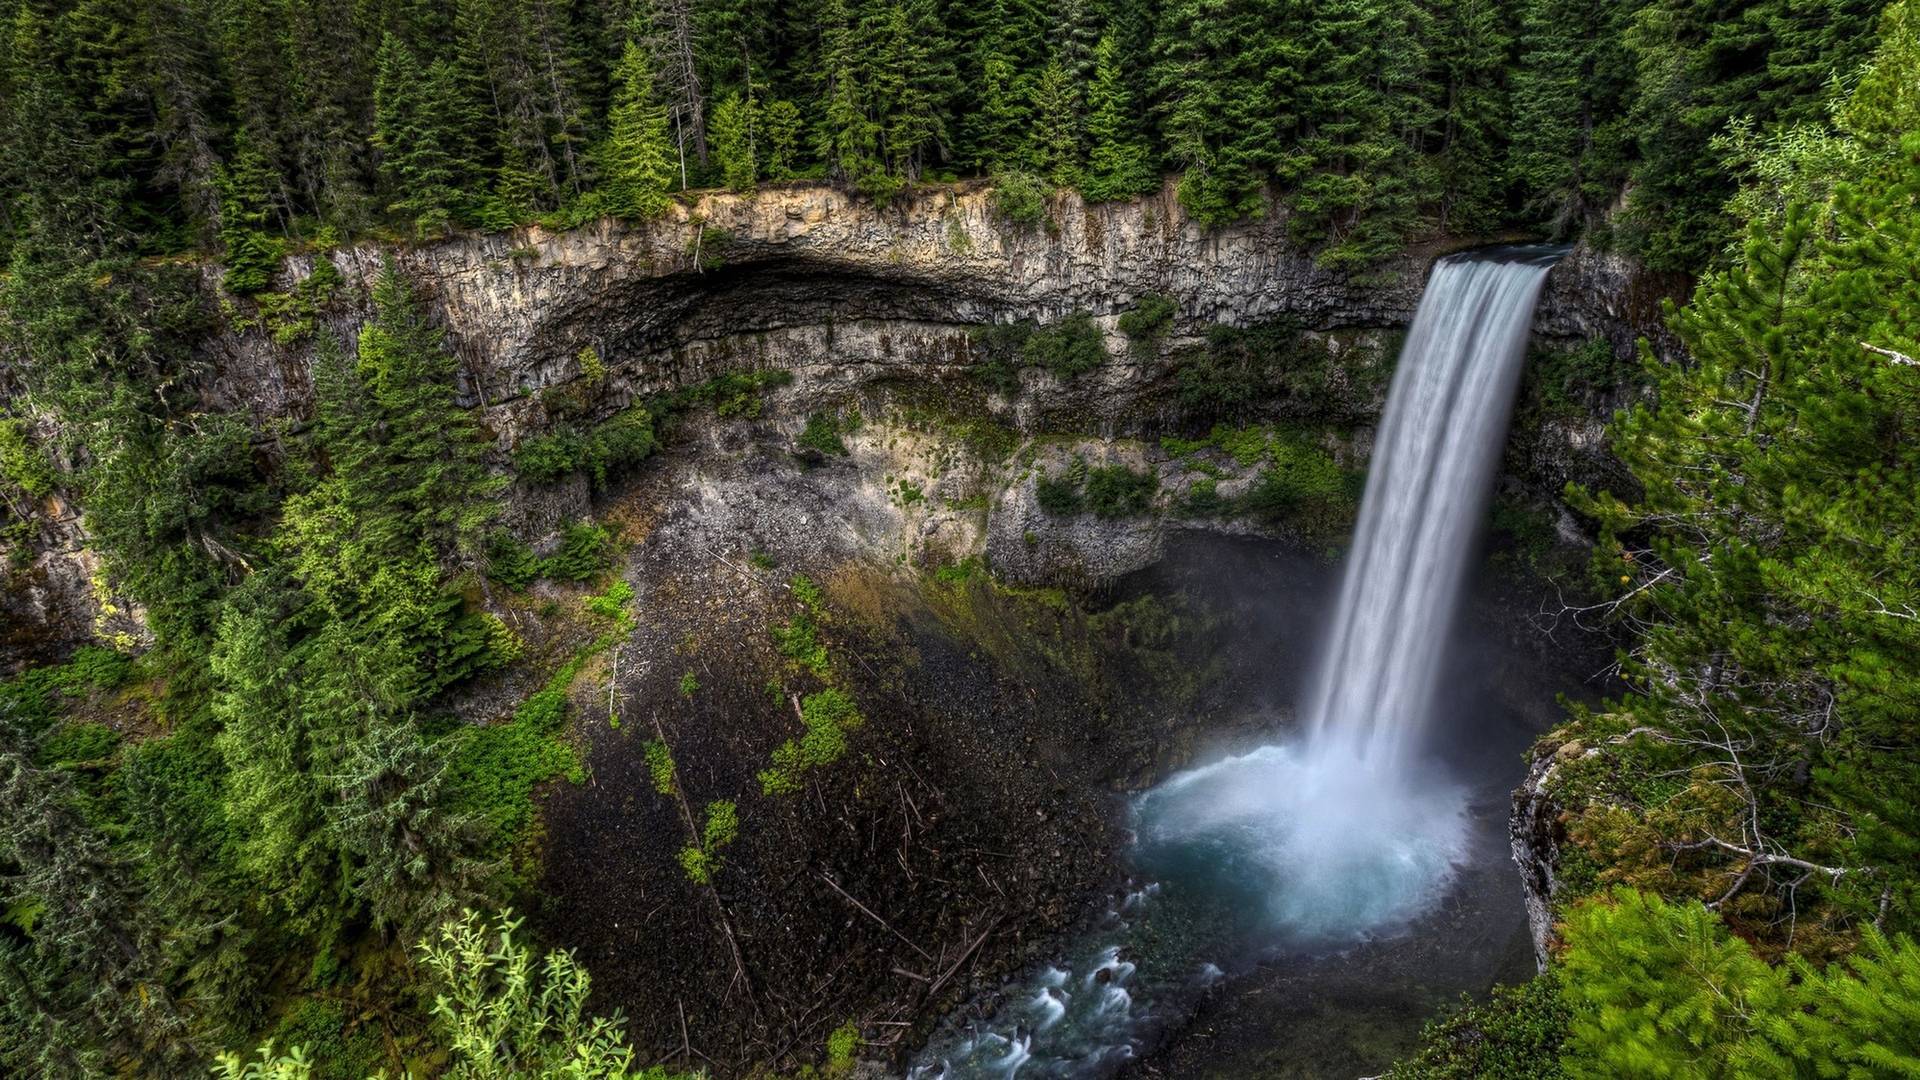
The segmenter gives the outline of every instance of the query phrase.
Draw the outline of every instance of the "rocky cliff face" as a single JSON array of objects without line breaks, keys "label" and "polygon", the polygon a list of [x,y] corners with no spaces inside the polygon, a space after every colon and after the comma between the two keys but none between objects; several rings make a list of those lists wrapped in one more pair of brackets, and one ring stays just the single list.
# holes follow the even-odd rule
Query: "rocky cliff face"
[{"label": "rocky cliff face", "polygon": [[[1088,206],[1071,194],[1054,197],[1041,224],[1014,225],[995,210],[990,188],[975,184],[924,189],[881,208],[818,184],[704,195],[643,226],[608,222],[560,233],[531,228],[394,249],[366,245],[290,260],[279,287],[291,287],[312,273],[317,258],[329,258],[347,281],[318,321],[345,339],[367,314],[367,283],[389,257],[420,285],[462,362],[462,396],[479,406],[503,451],[553,426],[557,396],[596,415],[733,370],[779,368],[796,375],[775,405],[790,418],[883,386],[950,386],[980,355],[970,332],[979,325],[1089,313],[1105,337],[1106,363],[1071,381],[1025,370],[1019,394],[994,394],[985,406],[1015,431],[1123,435],[1151,428],[1171,400],[1170,354],[1220,324],[1243,327],[1285,317],[1325,342],[1335,369],[1378,362],[1413,315],[1428,266],[1445,248],[1427,247],[1360,275],[1326,270],[1289,242],[1281,215],[1213,231],[1190,223],[1169,191],[1134,202]],[[1668,351],[1657,300],[1674,288],[1615,257],[1581,251],[1555,269],[1536,320],[1540,335],[1563,342],[1603,338],[1623,356],[1643,334]],[[1033,512],[1030,479],[1001,493],[1009,511],[988,527],[995,561],[1025,578],[1107,579],[1158,557],[1157,526],[1051,524]],[[275,337],[273,319],[241,313],[203,345],[212,407],[248,411],[261,421],[309,414],[311,345]],[[7,617],[86,634],[98,589],[80,537],[61,533],[60,553],[36,559],[32,597],[9,596]],[[535,532],[588,510],[584,483],[554,490],[518,491],[514,519]],[[1116,327],[1120,316],[1151,294],[1173,299],[1179,311],[1156,349],[1135,348]],[[1597,419],[1545,434],[1577,456],[1597,437]],[[1358,418],[1377,410],[1378,387],[1369,383],[1349,409]]]},{"label": "rocky cliff face", "polygon": [[[537,228],[454,239],[390,253],[368,246],[330,254],[350,281],[363,284],[389,254],[428,291],[467,366],[471,399],[489,408],[504,438],[537,423],[537,392],[576,378],[586,349],[609,368],[623,394],[644,396],[744,366],[832,366],[842,384],[963,365],[971,358],[967,329],[981,324],[1091,312],[1108,334],[1112,364],[1082,384],[1041,394],[1027,413],[1075,412],[1106,421],[1121,418],[1151,391],[1158,365],[1125,349],[1113,322],[1147,294],[1164,295],[1179,303],[1175,342],[1214,323],[1242,326],[1287,316],[1311,331],[1394,330],[1408,324],[1436,248],[1422,249],[1361,275],[1325,270],[1288,241],[1281,216],[1210,231],[1189,222],[1170,192],[1134,202],[1088,206],[1070,194],[1054,198],[1044,223],[1020,227],[1000,216],[985,185],[929,188],[882,209],[825,186],[774,188],[752,195],[710,193],[648,225],[606,223],[557,234]],[[1666,349],[1657,300],[1673,289],[1615,257],[1579,251],[1556,271],[1537,318],[1541,334],[1562,339],[1604,338],[1624,354],[1644,334]],[[268,415],[298,414],[307,393],[304,365],[259,330],[216,340],[217,401]],[[295,281],[311,271],[311,259],[290,264]]]}]

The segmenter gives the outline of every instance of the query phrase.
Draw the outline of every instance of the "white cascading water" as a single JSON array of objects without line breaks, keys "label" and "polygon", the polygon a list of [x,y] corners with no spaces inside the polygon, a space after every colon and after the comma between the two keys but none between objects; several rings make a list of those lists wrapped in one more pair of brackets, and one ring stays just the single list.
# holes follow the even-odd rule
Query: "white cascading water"
[{"label": "white cascading water", "polygon": [[1433,706],[1447,634],[1461,593],[1504,440],[1537,298],[1559,250],[1505,249],[1442,260],[1432,274],[1402,352],[1373,454],[1359,521],[1319,676],[1301,711],[1311,753],[1359,759],[1378,769],[1396,770],[1419,743]]},{"label": "white cascading water", "polygon": [[[1334,947],[1390,933],[1430,909],[1443,894],[1468,848],[1467,792],[1420,758],[1438,695],[1445,649],[1472,560],[1526,350],[1532,313],[1547,272],[1565,249],[1517,246],[1455,255],[1436,264],[1401,353],[1373,454],[1356,534],[1326,644],[1294,738],[1177,774],[1134,800],[1135,865],[1157,881],[1117,906],[1103,940],[1083,943],[1067,962],[1082,975],[1047,967],[986,1028],[958,1031],[926,1048],[911,1074],[915,1078],[1083,1077],[1110,1074],[1132,1059],[1145,1030],[1179,1008],[1177,999],[1220,978],[1220,967],[1166,947],[1177,926],[1208,918],[1234,921],[1238,941],[1305,949]],[[1150,932],[1155,905],[1183,906]],[[1140,965],[1121,959],[1138,947]]]}]

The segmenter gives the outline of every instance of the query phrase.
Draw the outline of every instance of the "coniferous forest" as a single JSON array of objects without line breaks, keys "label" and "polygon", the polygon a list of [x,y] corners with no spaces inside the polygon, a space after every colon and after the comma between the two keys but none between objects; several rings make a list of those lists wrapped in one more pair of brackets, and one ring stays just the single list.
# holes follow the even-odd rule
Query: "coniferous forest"
[{"label": "coniferous forest", "polygon": [[[1618,663],[1604,699],[1571,699],[1536,755],[1555,764],[1555,946],[1543,975],[1441,1013],[1392,1077],[1886,1077],[1920,1075],[1920,248],[1920,11],[1908,0],[244,0],[0,0],[0,541],[7,589],[24,595],[44,550],[84,548],[96,602],[88,644],[28,649],[24,624],[0,634],[0,1069],[9,1076],[474,1077],[848,1076],[888,1029],[837,1016],[778,1030],[748,1061],[706,1061],[681,1039],[633,1039],[565,941],[541,940],[543,791],[589,779],[575,688],[654,618],[616,568],[623,541],[606,523],[572,522],[545,546],[509,528],[509,492],[574,479],[598,495],[632,481],[699,415],[758,417],[781,372],[735,371],[600,410],[548,408],[544,431],[499,429],[406,251],[475,234],[651,227],[705,194],[829,187],[882,215],[929,188],[987,187],[1001,228],[1042,236],[1062,198],[1102,205],[1165,197],[1197,231],[1273,222],[1318,270],[1364,282],[1409,252],[1516,239],[1565,241],[1684,285],[1659,319],[1681,348],[1620,363],[1620,396],[1600,414],[1618,470],[1556,491],[1592,546],[1560,581],[1565,623],[1604,636]],[[741,977],[751,984],[720,883],[761,802],[800,798],[887,719],[844,656],[848,619],[799,574],[780,586],[800,607],[772,631],[774,717],[801,723],[742,794],[696,805],[703,776],[643,729],[651,785],[688,832],[673,868],[714,903]],[[1283,347],[1217,327],[1176,375],[1196,438],[1302,381],[1239,382]],[[300,415],[265,417],[211,405],[225,334],[271,338],[311,390]],[[1021,338],[994,395],[1107,364],[1070,317]],[[567,596],[578,634],[532,684],[522,623],[502,616],[531,585]],[[1082,463],[1060,510],[1099,520],[1144,512],[1154,495]],[[1274,495],[1274,521],[1344,497],[1345,473],[1280,439],[1331,480]],[[859,420],[815,412],[799,441],[810,460],[843,457]],[[327,252],[377,252],[358,317],[342,316],[349,283]],[[1114,331],[1153,348],[1171,314],[1141,303]],[[471,723],[464,702],[503,683],[523,689],[492,723]],[[606,382],[605,357],[579,355],[582,385]],[[984,588],[949,566],[929,588]],[[706,678],[688,666],[675,695],[695,701]]]}]

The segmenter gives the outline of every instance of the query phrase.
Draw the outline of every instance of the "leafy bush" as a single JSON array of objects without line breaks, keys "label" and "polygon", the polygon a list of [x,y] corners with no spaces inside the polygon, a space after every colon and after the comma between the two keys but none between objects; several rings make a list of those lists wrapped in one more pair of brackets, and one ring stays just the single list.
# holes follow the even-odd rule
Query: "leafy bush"
[{"label": "leafy bush", "polygon": [[1153,342],[1164,336],[1178,310],[1177,302],[1170,297],[1160,294],[1148,294],[1141,297],[1133,308],[1121,315],[1118,321],[1118,328],[1131,340],[1138,344]]},{"label": "leafy bush", "polygon": [[1068,516],[1081,512],[1085,505],[1080,490],[1080,484],[1067,476],[1057,478],[1043,476],[1036,481],[1035,489],[1036,499],[1042,510],[1051,515]]},{"label": "leafy bush", "polygon": [[1037,225],[1046,218],[1048,188],[1040,178],[1028,172],[1015,170],[994,175],[991,199],[993,209],[1010,223],[1023,226]]},{"label": "leafy bush", "polygon": [[132,669],[134,658],[126,653],[96,646],[83,646],[75,651],[67,664],[58,669],[54,677],[55,685],[68,693],[78,695],[94,690],[109,690],[117,688],[125,682]]},{"label": "leafy bush", "polygon": [[969,333],[970,375],[993,390],[1010,394],[1021,388],[1019,376],[1027,343],[1036,331],[1036,325],[1030,321],[976,326]]},{"label": "leafy bush", "polygon": [[737,804],[729,800],[717,800],[707,804],[704,825],[698,846],[690,845],[680,852],[679,859],[688,878],[698,884],[710,885],[722,862],[718,853],[737,838],[739,829]]},{"label": "leafy bush", "polygon": [[603,593],[585,599],[582,604],[588,612],[611,621],[624,624],[629,618],[627,606],[633,598],[634,591],[630,583],[623,579],[614,581]]},{"label": "leafy bush", "polygon": [[497,531],[489,537],[485,550],[488,577],[515,592],[523,591],[541,575],[541,562],[530,548],[505,531]]},{"label": "leafy bush", "polygon": [[0,482],[16,488],[31,498],[42,498],[54,489],[54,476],[46,456],[29,441],[22,424],[12,418],[0,416]]},{"label": "leafy bush", "polygon": [[1112,518],[1144,513],[1150,509],[1159,485],[1157,473],[1152,470],[1136,471],[1124,465],[1117,464],[1093,468],[1088,472],[1084,489],[1086,505],[1099,517]]},{"label": "leafy bush", "polygon": [[605,528],[591,523],[583,522],[571,525],[564,531],[561,544],[557,550],[540,561],[541,575],[555,580],[582,582],[592,578],[611,565],[613,535]]},{"label": "leafy bush", "polygon": [[65,722],[52,729],[42,740],[37,756],[37,763],[43,767],[101,761],[109,757],[118,745],[120,738],[118,733],[102,724],[86,722]]},{"label": "leafy bush", "polygon": [[521,476],[538,484],[550,484],[577,471],[587,471],[595,487],[604,489],[613,478],[648,458],[658,446],[652,414],[646,408],[635,405],[582,433],[567,425],[555,432],[525,441],[514,453],[514,467]]},{"label": "leafy bush", "polygon": [[1558,1080],[1565,1075],[1558,1058],[1566,1035],[1569,1016],[1556,975],[1552,971],[1519,986],[1497,986],[1488,1000],[1482,1003],[1464,1002],[1455,1011],[1426,1025],[1419,1053],[1388,1071],[1386,1080]]},{"label": "leafy bush", "polygon": [[808,671],[822,679],[830,675],[830,665],[825,645],[820,641],[818,627],[810,613],[802,612],[783,624],[775,627],[770,631],[778,652],[798,668]]},{"label": "leafy bush", "polygon": [[842,437],[859,429],[860,418],[857,411],[850,414],[816,412],[810,415],[797,443],[802,449],[809,449],[828,456],[845,456],[849,452]]},{"label": "leafy bush", "polygon": [[763,408],[763,391],[788,385],[793,381],[793,373],[775,368],[742,372],[729,372],[676,392],[667,400],[667,408],[676,410],[698,405],[711,405],[720,417],[758,418]]},{"label": "leafy bush", "polygon": [[1023,360],[1029,365],[1042,367],[1063,381],[1098,368],[1107,359],[1101,334],[1089,313],[1077,312],[1056,323],[1038,328],[1026,338],[1022,351]]}]

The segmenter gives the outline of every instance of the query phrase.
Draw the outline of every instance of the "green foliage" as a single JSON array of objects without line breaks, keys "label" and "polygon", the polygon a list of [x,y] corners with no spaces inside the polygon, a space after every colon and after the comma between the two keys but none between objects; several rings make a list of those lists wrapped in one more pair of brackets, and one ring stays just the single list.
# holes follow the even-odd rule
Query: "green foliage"
[{"label": "green foliage", "polygon": [[655,75],[649,62],[648,50],[628,39],[612,74],[615,89],[609,107],[607,139],[599,155],[604,176],[608,207],[617,215],[638,219],[656,218],[666,211],[675,177],[667,107],[655,98]]},{"label": "green foliage", "polygon": [[43,767],[101,762],[113,754],[120,741],[120,734],[102,724],[70,721],[59,724],[41,739],[36,763]]},{"label": "green foliage", "polygon": [[539,561],[540,576],[562,581],[581,582],[594,578],[612,564],[613,535],[606,528],[589,522],[577,522],[563,530],[561,542],[554,552]]},{"label": "green foliage", "polygon": [[1059,379],[1066,380],[1093,370],[1106,361],[1106,354],[1102,336],[1091,315],[1085,312],[1078,312],[1058,322],[1037,328],[1026,337],[1022,346],[1022,359],[1026,364],[1043,368]]},{"label": "green foliage", "polygon": [[255,1058],[244,1059],[236,1053],[224,1053],[218,1057],[212,1075],[218,1080],[311,1080],[314,1063],[301,1046],[291,1046],[285,1054],[276,1053],[272,1041],[258,1047]]},{"label": "green foliage", "polygon": [[992,324],[973,328],[969,333],[969,353],[973,363],[970,373],[990,388],[1003,393],[1015,393],[1020,387],[1019,373],[1023,363],[1026,345],[1035,332],[1035,324],[1028,321],[1006,324]]},{"label": "green foliage", "polygon": [[1170,328],[1174,318],[1178,313],[1178,304],[1173,298],[1160,294],[1149,293],[1140,297],[1133,308],[1122,314],[1118,320],[1118,328],[1136,344],[1153,344],[1158,342]]},{"label": "green foliage", "polygon": [[517,937],[521,922],[506,911],[492,921],[470,911],[421,945],[420,956],[434,988],[432,1011],[439,1034],[452,1059],[447,1075],[458,1080],[492,1080],[563,1075],[588,1080],[621,1080],[640,1074],[651,1080],[667,1080],[665,1076],[635,1069],[634,1052],[625,1041],[620,1017],[591,1017],[585,1008],[591,987],[590,975],[569,952],[550,951],[541,956]]},{"label": "green foliage", "polygon": [[[1630,772],[1693,778],[1655,804],[1596,776],[1584,838],[1601,877],[1713,900],[1733,889],[1721,913],[1767,949],[1842,950],[1860,921],[1910,931],[1920,910],[1920,768],[1911,765],[1920,751],[1920,625],[1902,614],[1920,606],[1915,523],[1920,520],[1915,368],[1874,349],[1905,356],[1920,354],[1920,235],[1908,210],[1920,186],[1920,101],[1864,79],[1844,107],[1859,153],[1840,156],[1825,204],[1790,206],[1775,222],[1755,221],[1737,261],[1703,280],[1691,304],[1670,320],[1692,358],[1686,367],[1647,363],[1656,398],[1615,419],[1611,442],[1638,489],[1621,495],[1573,491],[1574,504],[1602,524],[1592,580],[1639,628],[1625,673],[1633,691],[1583,723],[1655,731],[1658,740],[1604,751],[1602,762],[1627,751],[1650,759]],[[1749,852],[1781,852],[1849,872],[1801,882],[1756,868]],[[1888,56],[1920,57],[1920,34],[1903,4],[1888,12]],[[1670,845],[1704,844],[1674,857]]]},{"label": "green foliage", "polygon": [[728,188],[738,192],[752,192],[758,177],[756,150],[759,132],[758,103],[753,97],[730,93],[720,99],[715,107],[710,131],[711,147],[716,166]]},{"label": "green foliage", "polygon": [[668,409],[677,410],[699,405],[711,405],[718,416],[753,419],[759,417],[764,404],[763,393],[768,390],[788,385],[793,381],[793,373],[779,369],[762,369],[742,372],[730,372],[677,392],[665,403]]},{"label": "green foliage", "polygon": [[700,683],[693,672],[687,671],[681,676],[678,682],[678,691],[684,697],[692,697],[700,688]]},{"label": "green foliage", "polygon": [[770,631],[777,651],[798,669],[807,671],[822,679],[827,678],[830,673],[830,663],[825,645],[820,639],[819,628],[813,613],[803,612],[796,615],[785,623],[774,627]]},{"label": "green foliage", "polygon": [[843,436],[858,430],[861,420],[857,410],[847,413],[814,413],[809,415],[804,430],[797,440],[799,447],[827,456],[844,456],[849,454]]},{"label": "green foliage", "polygon": [[1567,1036],[1569,1010],[1562,998],[1557,970],[1517,986],[1496,986],[1486,1002],[1464,1002],[1456,1010],[1425,1026],[1420,1052],[1390,1069],[1385,1080],[1558,1080],[1566,1075],[1558,1059]]},{"label": "green foliage", "polygon": [[50,464],[42,451],[29,440],[24,425],[10,417],[0,416],[0,483],[12,488],[30,499],[41,499],[54,490],[54,476]]},{"label": "green foliage", "polygon": [[1043,476],[1037,478],[1035,485],[1036,501],[1043,511],[1054,516],[1069,516],[1080,513],[1085,507],[1085,500],[1081,492],[1082,479],[1069,473],[1059,477]]},{"label": "green foliage", "polygon": [[729,800],[718,800],[708,803],[698,845],[690,845],[682,849],[678,857],[684,872],[690,881],[702,885],[711,885],[722,863],[720,852],[737,838],[739,829],[737,805]]},{"label": "green foliage", "polygon": [[635,595],[630,583],[622,579],[611,583],[603,593],[586,598],[583,602],[584,608],[592,614],[624,626],[631,622],[631,617],[628,607]]},{"label": "green foliage", "polygon": [[552,433],[525,440],[514,452],[514,466],[520,475],[537,484],[550,484],[574,472],[587,471],[596,489],[604,489],[610,481],[647,459],[658,448],[653,415],[645,407],[633,406],[583,431],[566,424]]},{"label": "green foliage", "polygon": [[531,548],[505,531],[496,531],[489,536],[485,549],[487,573],[491,579],[516,592],[523,591],[541,576],[542,564]]},{"label": "green foliage", "polygon": [[1014,225],[1028,227],[1040,224],[1047,218],[1048,188],[1039,177],[1024,171],[1008,171],[994,175],[991,200],[993,208],[1003,219]]},{"label": "green foliage", "polygon": [[788,794],[798,791],[808,771],[830,765],[838,761],[846,751],[848,734],[864,724],[864,718],[850,696],[840,689],[831,687],[809,695],[802,701],[800,710],[804,733],[798,740],[788,739],[772,753],[772,766],[757,774],[766,795]]},{"label": "green foliage", "polygon": [[825,1072],[828,1077],[844,1076],[850,1072],[854,1064],[854,1056],[860,1041],[858,1026],[849,1019],[833,1030],[827,1037]]},{"label": "green foliage", "polygon": [[645,744],[644,753],[652,784],[658,793],[665,796],[672,796],[678,792],[677,769],[669,749],[665,743],[658,740],[650,740]]},{"label": "green foliage", "polygon": [[1152,470],[1135,470],[1123,464],[1089,468],[1084,485],[1086,507],[1100,517],[1112,518],[1142,514],[1150,510],[1159,486],[1157,473]]}]

